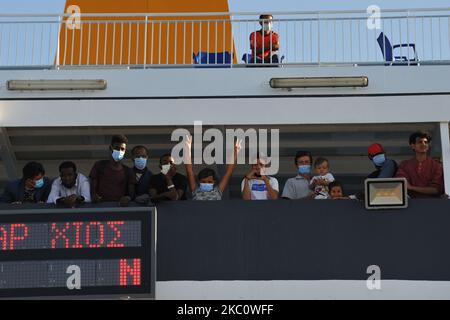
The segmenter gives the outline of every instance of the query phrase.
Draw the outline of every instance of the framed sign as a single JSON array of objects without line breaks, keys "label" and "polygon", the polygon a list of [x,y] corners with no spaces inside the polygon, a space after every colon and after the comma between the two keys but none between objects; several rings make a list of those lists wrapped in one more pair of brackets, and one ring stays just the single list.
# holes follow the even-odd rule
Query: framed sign
[{"label": "framed sign", "polygon": [[147,207],[130,208],[33,209],[29,210],[0,210],[0,298],[27,297],[87,297],[91,296],[112,297],[142,297],[155,298],[155,209]]}]

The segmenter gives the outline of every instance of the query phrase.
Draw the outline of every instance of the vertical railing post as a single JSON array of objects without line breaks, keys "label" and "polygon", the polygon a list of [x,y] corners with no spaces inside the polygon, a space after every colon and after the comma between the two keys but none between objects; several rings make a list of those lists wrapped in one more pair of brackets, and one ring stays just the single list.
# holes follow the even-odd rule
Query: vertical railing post
[{"label": "vertical railing post", "polygon": [[56,57],[56,61],[55,65],[56,69],[59,69],[60,63],[60,40],[62,24],[61,23],[62,19],[60,14],[58,17],[58,31],[57,48]]},{"label": "vertical railing post", "polygon": [[320,48],[320,44],[321,40],[320,35],[320,14],[319,12],[317,16],[318,26],[318,65],[320,66],[321,61],[320,56],[321,53]]},{"label": "vertical railing post", "polygon": [[147,31],[148,25],[148,16],[146,13],[145,18],[145,22],[144,39],[144,64],[143,68],[146,69],[147,59]]},{"label": "vertical railing post", "polygon": [[410,66],[410,59],[409,55],[410,51],[410,47],[409,32],[409,21],[410,13],[408,9],[407,13],[407,17],[406,21],[407,25],[406,31],[407,29],[407,46],[408,44],[407,50],[407,54],[408,66]]}]

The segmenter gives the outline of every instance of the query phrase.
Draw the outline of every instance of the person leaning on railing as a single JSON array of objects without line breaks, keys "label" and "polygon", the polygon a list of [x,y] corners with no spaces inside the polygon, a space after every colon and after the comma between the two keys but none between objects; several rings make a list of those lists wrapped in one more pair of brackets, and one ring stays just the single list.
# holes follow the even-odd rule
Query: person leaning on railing
[{"label": "person leaning on railing", "polygon": [[273,15],[261,15],[259,19],[260,19],[260,24],[262,28],[259,30],[251,33],[250,38],[250,44],[252,55],[251,59],[247,63],[263,63],[267,64],[274,63],[279,63],[279,60],[277,52],[280,46],[279,43],[279,37],[277,33],[272,31],[273,25]]},{"label": "person leaning on railing", "polygon": [[408,194],[414,198],[435,198],[441,197],[444,189],[443,184],[443,168],[441,164],[427,155],[432,137],[428,132],[418,131],[411,134],[409,141],[410,146],[415,153],[415,157],[409,160],[403,161],[400,165],[397,172],[396,177],[403,177],[407,179],[408,183]]},{"label": "person leaning on railing", "polygon": [[81,173],[77,173],[77,168],[74,162],[70,161],[62,162],[59,167],[60,177],[56,178],[53,182],[50,194],[46,203],[50,203],[67,206],[71,208],[76,206],[78,204],[87,203],[91,202],[90,185],[89,179]]},{"label": "person leaning on railing", "polygon": [[245,200],[274,200],[278,199],[279,191],[279,185],[278,180],[274,177],[266,175],[266,169],[267,159],[264,155],[259,155],[256,160],[256,163],[252,164],[251,170],[247,173],[242,181],[241,186],[242,198]]},{"label": "person leaning on railing", "polygon": [[384,149],[381,144],[377,143],[372,143],[368,148],[368,157],[372,162],[375,166],[376,170],[371,173],[367,178],[391,178],[395,176],[398,167],[397,163],[393,160],[386,157],[386,153]]},{"label": "person leaning on railing", "polygon": [[311,166],[313,162],[312,156],[309,151],[298,151],[295,156],[294,161],[297,174],[295,177],[288,179],[285,185],[283,190],[282,197],[284,199],[296,200],[301,199],[313,199],[316,194],[310,190],[311,170]]},{"label": "person leaning on railing", "polygon": [[132,170],[135,176],[136,185],[135,190],[136,195],[135,200],[138,203],[142,204],[146,204],[150,201],[149,190],[150,180],[153,174],[147,167],[149,155],[149,151],[148,148],[142,145],[136,145],[131,151],[131,158],[133,162],[133,166]]},{"label": "person leaning on railing", "polygon": [[125,154],[128,142],[128,139],[123,135],[115,135],[112,138],[109,148],[110,155],[108,159],[97,161],[92,168],[89,176],[91,180],[91,198],[93,203],[102,202],[119,202],[120,206],[127,206],[131,200],[133,200],[135,196],[135,187],[136,183],[134,173],[132,169],[122,164]]},{"label": "person leaning on railing", "polygon": [[23,173],[22,178],[9,182],[6,186],[3,194],[0,200],[0,202],[15,204],[30,203],[45,203],[49,195],[51,188],[51,180],[47,177],[45,177],[45,171],[43,165],[33,161],[26,164],[23,168]]},{"label": "person leaning on railing", "polygon": [[168,153],[161,156],[159,165],[161,172],[152,176],[149,183],[149,192],[151,200],[154,203],[165,201],[170,201],[187,200],[186,194],[187,184],[187,178],[183,175],[177,172],[177,168],[172,155]]}]

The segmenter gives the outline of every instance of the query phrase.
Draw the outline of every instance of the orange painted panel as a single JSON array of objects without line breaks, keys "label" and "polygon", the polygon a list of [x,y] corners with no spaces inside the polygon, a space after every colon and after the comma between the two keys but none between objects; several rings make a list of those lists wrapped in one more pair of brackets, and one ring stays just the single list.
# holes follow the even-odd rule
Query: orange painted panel
[{"label": "orange painted panel", "polygon": [[106,5],[104,0],[66,0],[65,12],[70,5],[78,5],[81,10],[81,19],[80,28],[71,30],[63,24],[61,28],[59,40],[59,62],[63,65],[69,65],[78,64],[82,65],[139,64],[192,64],[192,54],[200,51],[217,52],[234,52],[234,45],[229,15],[221,16],[196,17],[184,15],[180,17],[134,17],[83,17],[83,13],[178,13],[201,12],[228,12],[228,0],[197,0],[193,1],[181,0],[109,0]]}]

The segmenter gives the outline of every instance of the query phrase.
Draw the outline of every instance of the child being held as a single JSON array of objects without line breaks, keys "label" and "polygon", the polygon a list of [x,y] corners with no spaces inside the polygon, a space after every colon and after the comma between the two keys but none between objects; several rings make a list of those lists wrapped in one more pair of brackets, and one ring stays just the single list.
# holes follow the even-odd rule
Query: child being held
[{"label": "child being held", "polygon": [[312,178],[310,182],[310,186],[314,191],[315,195],[314,199],[326,199],[330,198],[329,191],[329,184],[335,180],[333,175],[329,171],[329,162],[326,158],[320,157],[314,161],[314,170],[317,175]]}]

